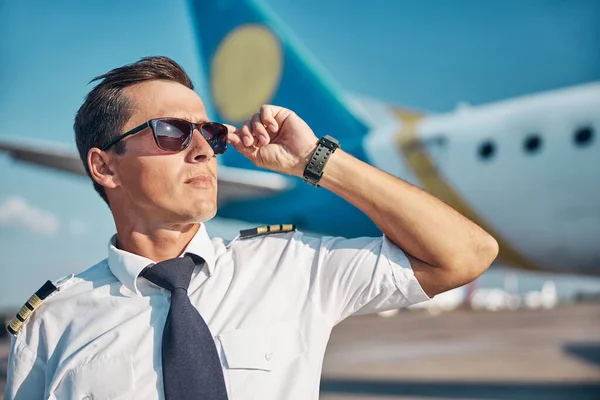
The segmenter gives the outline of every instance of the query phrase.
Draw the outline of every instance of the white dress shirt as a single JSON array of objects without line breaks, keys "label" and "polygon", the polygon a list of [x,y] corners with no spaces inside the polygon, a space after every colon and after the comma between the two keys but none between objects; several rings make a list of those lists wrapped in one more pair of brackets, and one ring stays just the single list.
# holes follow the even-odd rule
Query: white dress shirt
[{"label": "white dress shirt", "polygon": [[[225,242],[220,238],[209,238],[203,224],[184,252],[194,253],[206,259],[205,267],[196,267],[188,291],[192,303],[202,315],[212,332],[221,361],[230,399],[297,400],[318,399],[322,364],[329,336],[334,325],[351,315],[376,312],[408,306],[428,299],[415,277],[404,252],[385,237],[348,239],[333,237],[312,237],[297,231]],[[163,399],[161,352],[162,333],[170,305],[170,292],[138,276],[145,267],[154,264],[152,260],[116,248],[114,236],[108,245],[108,258],[77,275],[58,283],[59,290],[47,298],[12,339],[5,399]]]}]

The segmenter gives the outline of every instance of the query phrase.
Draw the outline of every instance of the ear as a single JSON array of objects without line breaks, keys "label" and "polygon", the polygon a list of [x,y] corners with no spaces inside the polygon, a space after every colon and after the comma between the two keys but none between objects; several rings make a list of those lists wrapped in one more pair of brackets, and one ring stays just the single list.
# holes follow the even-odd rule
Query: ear
[{"label": "ear", "polygon": [[111,161],[111,155],[97,148],[92,148],[88,153],[87,161],[92,178],[100,185],[107,188],[116,188],[119,184],[118,175],[115,170]]}]

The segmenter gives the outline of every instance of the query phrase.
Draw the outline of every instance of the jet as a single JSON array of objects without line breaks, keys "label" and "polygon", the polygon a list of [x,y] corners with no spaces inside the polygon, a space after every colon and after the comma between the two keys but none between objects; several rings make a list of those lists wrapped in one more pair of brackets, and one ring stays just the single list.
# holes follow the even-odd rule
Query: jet
[{"label": "jet", "polygon": [[[496,264],[532,271],[600,275],[600,144],[597,139],[600,126],[600,81],[476,106],[461,103],[453,112],[434,114],[387,103],[371,97],[343,91],[271,10],[258,1],[211,1],[189,0],[210,98],[205,100],[213,105],[215,120],[239,126],[264,104],[276,104],[291,109],[307,122],[319,137],[328,134],[338,138],[343,150],[362,160],[423,189],[442,200],[492,234],[501,246]],[[307,232],[348,237],[381,235],[380,230],[358,209],[325,189],[308,185],[301,180],[257,168],[240,154],[230,149],[219,159],[219,217],[255,222],[261,224],[290,223]],[[16,160],[61,170],[78,175],[85,175],[79,156],[73,152],[60,150],[51,144],[19,141],[0,136],[0,149]]]}]

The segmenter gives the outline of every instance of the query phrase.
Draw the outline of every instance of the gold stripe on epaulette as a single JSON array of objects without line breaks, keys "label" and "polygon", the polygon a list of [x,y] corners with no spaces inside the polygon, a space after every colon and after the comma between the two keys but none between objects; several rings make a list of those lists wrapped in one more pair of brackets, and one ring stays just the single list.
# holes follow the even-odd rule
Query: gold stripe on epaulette
[{"label": "gold stripe on epaulette", "polygon": [[275,233],[273,232],[278,232],[280,231],[282,226],[280,225],[273,225],[269,226],[269,232]]},{"label": "gold stripe on epaulette", "polygon": [[33,310],[28,307],[28,305],[23,305],[25,306],[22,306],[18,313],[16,317],[22,322],[25,322],[28,317],[29,317]]},{"label": "gold stripe on epaulette", "polygon": [[30,298],[27,303],[28,304],[32,307],[32,311],[33,310],[42,304],[42,300],[39,298],[37,294],[33,294]]},{"label": "gold stripe on epaulette", "polygon": [[23,323],[17,319],[16,318],[12,320],[7,328],[10,334],[15,335],[21,328]]},{"label": "gold stripe on epaulette", "polygon": [[293,231],[296,229],[294,225],[292,224],[283,224],[282,227],[282,231],[288,232]]}]

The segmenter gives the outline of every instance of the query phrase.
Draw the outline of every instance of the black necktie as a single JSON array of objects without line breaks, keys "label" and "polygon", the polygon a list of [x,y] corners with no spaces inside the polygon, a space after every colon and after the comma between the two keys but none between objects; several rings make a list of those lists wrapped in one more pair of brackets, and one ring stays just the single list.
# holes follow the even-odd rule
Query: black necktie
[{"label": "black necktie", "polygon": [[212,335],[206,323],[194,306],[190,302],[187,291],[195,265],[202,265],[205,261],[196,255],[187,253],[185,257],[166,260],[156,264],[142,272],[142,276],[155,284],[171,291],[171,303],[164,329],[162,341],[162,359],[165,396],[166,400],[193,400],[227,400],[227,394],[221,365],[213,339]]}]

